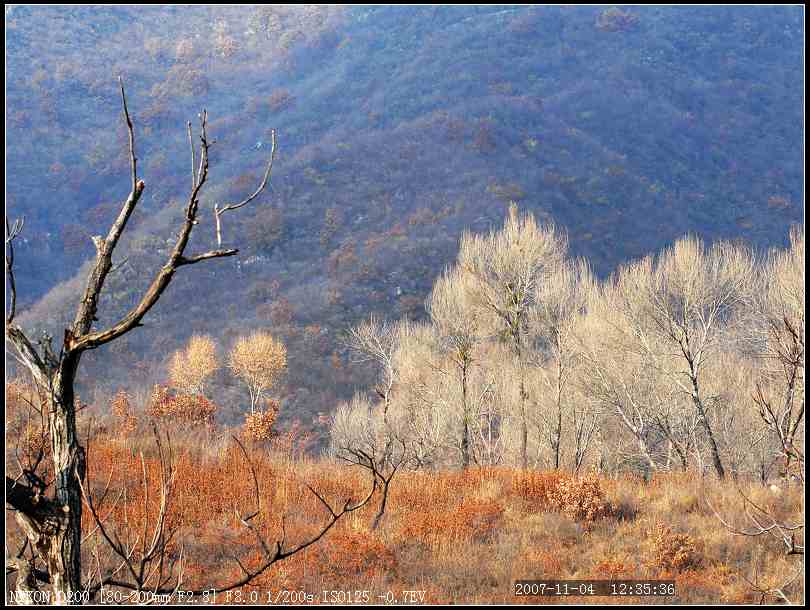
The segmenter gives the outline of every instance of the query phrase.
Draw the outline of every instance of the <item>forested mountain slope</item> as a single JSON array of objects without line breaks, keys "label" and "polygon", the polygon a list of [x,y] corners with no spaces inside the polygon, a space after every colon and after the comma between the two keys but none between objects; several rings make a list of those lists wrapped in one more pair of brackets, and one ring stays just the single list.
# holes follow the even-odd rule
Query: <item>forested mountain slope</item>
[{"label": "forested mountain slope", "polygon": [[[167,357],[194,333],[212,334],[224,351],[249,329],[269,328],[288,344],[289,372],[283,392],[283,421],[299,419],[306,424],[369,381],[351,366],[338,338],[348,326],[374,312],[394,318],[423,316],[423,300],[437,274],[454,259],[462,230],[482,231],[502,222],[509,201],[568,230],[572,254],[586,256],[602,276],[624,261],[657,250],[689,231],[706,239],[739,238],[760,248],[786,244],[789,226],[803,219],[803,16],[801,7],[657,7],[610,10],[603,7],[14,7],[6,9],[7,127],[6,193],[9,216],[26,215],[25,241],[17,247],[18,282],[26,326],[48,328],[56,337],[76,302],[93,249],[90,236],[106,231],[128,189],[126,137],[115,78],[122,74],[127,85],[146,191],[119,255],[127,260],[108,282],[100,325],[131,308],[161,262],[190,185],[186,122],[207,108],[213,138],[211,187],[206,191],[194,251],[214,244],[212,204],[241,199],[257,185],[269,151],[269,129],[278,129],[279,151],[269,190],[241,215],[225,218],[225,242],[241,247],[241,255],[180,275],[141,329],[86,359],[83,391],[88,399],[123,386],[143,391],[164,377]],[[226,423],[246,408],[245,397],[223,371],[214,392]]]}]

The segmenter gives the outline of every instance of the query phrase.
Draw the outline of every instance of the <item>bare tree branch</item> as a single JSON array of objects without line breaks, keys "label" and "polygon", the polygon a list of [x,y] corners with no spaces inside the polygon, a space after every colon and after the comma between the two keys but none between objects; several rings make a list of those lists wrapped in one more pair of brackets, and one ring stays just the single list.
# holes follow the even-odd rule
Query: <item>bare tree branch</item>
[{"label": "bare tree branch", "polygon": [[13,269],[14,258],[13,241],[21,232],[24,226],[25,217],[17,218],[10,227],[8,217],[5,218],[5,244],[6,248],[5,261],[6,274],[9,282],[10,300],[10,308],[6,318],[6,324],[10,325],[14,318],[16,311],[16,287]]},{"label": "bare tree branch", "polygon": [[266,186],[271,174],[272,168],[276,153],[276,131],[272,128],[271,134],[272,145],[270,158],[262,181],[256,190],[250,196],[238,203],[234,204],[228,204],[221,208],[216,203],[214,207],[214,212],[216,224],[216,230],[217,246],[222,247],[221,224],[221,216],[228,211],[236,210],[248,204],[260,194]]}]

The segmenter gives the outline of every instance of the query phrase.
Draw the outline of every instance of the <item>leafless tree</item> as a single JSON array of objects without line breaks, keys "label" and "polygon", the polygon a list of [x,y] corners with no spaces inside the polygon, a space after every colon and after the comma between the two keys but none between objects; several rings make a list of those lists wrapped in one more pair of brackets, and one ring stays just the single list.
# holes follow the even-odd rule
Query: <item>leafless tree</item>
[{"label": "leafless tree", "polygon": [[602,413],[615,415],[621,424],[633,437],[638,453],[653,471],[660,467],[656,457],[658,442],[654,414],[662,409],[667,397],[660,384],[660,375],[634,347],[631,321],[617,307],[617,292],[609,286],[602,286],[601,290],[594,292],[589,299],[588,314],[577,327],[577,349],[582,362],[577,379],[577,383],[585,399],[593,402]]},{"label": "leafless tree", "polygon": [[654,261],[649,257],[624,267],[614,281],[620,297],[618,303],[627,318],[632,321],[636,347],[655,369],[666,375],[673,385],[691,400],[708,444],[714,469],[720,479],[726,475],[711,418],[715,400],[704,391],[707,363],[721,350],[726,326],[736,317],[737,311],[749,303],[755,267],[753,257],[749,251],[726,242],[717,242],[707,249],[701,240],[691,236],[679,240],[671,247],[664,250]]},{"label": "leafless tree", "polygon": [[460,450],[459,436],[460,408],[459,394],[452,382],[453,366],[440,346],[438,337],[432,324],[411,324],[395,355],[395,365],[398,372],[399,388],[391,404],[391,409],[406,428],[416,464],[422,467],[431,467],[443,462],[452,461]]},{"label": "leafless tree", "polygon": [[804,554],[804,542],[803,537],[804,523],[790,523],[776,517],[772,510],[755,502],[737,486],[741,504],[738,513],[744,516],[749,523],[749,526],[738,526],[732,523],[730,517],[724,517],[712,504],[707,495],[706,499],[707,503],[720,523],[732,534],[751,538],[770,537],[777,541],[784,549],[785,555],[789,557],[799,557],[795,570],[776,585],[772,584],[765,586],[756,581],[746,580],[751,588],[761,594],[761,604],[769,597],[774,597],[783,602],[792,603],[786,592],[787,587],[801,577],[804,572],[803,558]]},{"label": "leafless tree", "polygon": [[387,415],[391,400],[393,388],[398,379],[398,371],[396,366],[395,355],[403,340],[408,335],[409,327],[407,321],[393,324],[385,321],[381,321],[373,316],[359,325],[349,329],[346,344],[353,353],[355,362],[370,362],[374,364],[377,370],[377,383],[374,390],[383,402],[383,412]]},{"label": "leafless tree", "polygon": [[475,293],[478,305],[491,315],[496,333],[511,346],[518,367],[520,439],[520,461],[525,469],[528,464],[528,420],[525,363],[527,352],[527,338],[530,312],[536,301],[537,287],[542,284],[561,261],[566,249],[566,239],[551,226],[540,226],[531,214],[518,215],[517,205],[513,203],[503,228],[481,237],[467,232],[462,236],[458,261],[462,270],[472,276],[476,284]]},{"label": "leafless tree", "polygon": [[790,234],[791,245],[788,250],[773,252],[764,266],[762,287],[756,308],[754,328],[759,330],[761,341],[756,356],[762,367],[753,396],[753,402],[764,425],[777,439],[784,462],[785,475],[789,476],[793,464],[798,465],[798,476],[804,477],[804,455],[799,437],[803,433],[805,402],[805,381],[804,377],[805,355],[805,275],[804,235],[795,226]]},{"label": "leafless tree", "polygon": [[[14,279],[13,255],[14,239],[22,228],[22,222],[6,225],[6,276],[12,295],[6,319],[6,337],[12,354],[23,368],[28,371],[47,398],[51,454],[54,470],[53,497],[45,497],[37,490],[19,480],[6,478],[7,502],[15,512],[15,516],[46,565],[47,582],[62,601],[68,601],[78,592],[82,591],[81,540],[82,496],[80,483],[86,474],[85,452],[77,436],[75,383],[83,354],[112,342],[138,327],[166,290],[178,271],[197,263],[237,255],[238,249],[222,248],[189,255],[187,249],[194,228],[198,223],[199,199],[209,176],[209,150],[213,143],[207,133],[207,112],[201,112],[198,148],[189,123],[189,138],[192,160],[191,187],[175,242],[164,265],[158,270],[149,286],[136,305],[118,321],[103,329],[94,329],[100,295],[113,267],[113,254],[145,189],[145,182],[139,177],[135,143],[135,130],[128,110],[124,87],[122,82],[120,90],[128,137],[131,180],[130,192],[105,237],[91,237],[97,252],[71,327],[65,329],[61,347],[56,352],[47,336],[37,345],[15,321],[16,305],[16,285]],[[241,207],[259,195],[266,185],[272,162],[272,153],[265,178],[256,192],[238,206]]]},{"label": "leafless tree", "polygon": [[503,348],[499,345],[486,345],[482,351],[481,363],[471,380],[470,403],[469,409],[473,416],[473,458],[478,466],[494,466],[504,464],[508,454],[509,431],[514,427],[512,401],[514,394],[514,371],[511,367],[503,366]]},{"label": "leafless tree", "polygon": [[481,312],[473,303],[475,284],[470,275],[456,268],[445,272],[434,284],[433,290],[426,303],[426,307],[436,331],[440,347],[454,367],[458,381],[461,407],[461,460],[463,469],[470,465],[473,417],[468,396],[470,371],[477,356],[476,351],[483,338]]},{"label": "leafless tree", "polygon": [[588,296],[594,285],[594,278],[585,260],[575,261],[566,260],[556,267],[546,281],[536,287],[536,305],[531,312],[530,334],[534,344],[533,352],[538,380],[545,391],[535,397],[534,402],[538,404],[537,415],[542,422],[553,453],[553,466],[556,470],[562,467],[564,425],[573,428],[576,445],[574,463],[581,463],[583,452],[593,434],[596,418],[586,416],[587,411],[577,408],[569,385],[579,360],[575,340],[575,328],[585,314]]},{"label": "leafless tree", "polygon": [[331,451],[333,456],[338,459],[367,470],[378,484],[381,491],[380,505],[372,523],[372,529],[378,529],[386,510],[390,486],[396,474],[415,460],[411,450],[406,427],[400,418],[389,416],[385,421],[378,409],[374,409],[372,403],[364,395],[356,395],[350,403],[345,403],[339,406],[332,420],[331,435]]},{"label": "leafless tree", "polygon": [[[106,544],[102,549],[95,543],[92,548],[93,562],[85,571],[84,584],[92,600],[104,586],[120,587],[140,594],[146,591],[153,593],[171,591],[172,596],[182,584],[183,551],[176,553],[170,551],[170,546],[179,534],[178,528],[167,524],[167,517],[174,490],[175,476],[173,451],[168,433],[163,439],[155,426],[154,435],[158,455],[159,473],[157,480],[149,481],[144,453],[140,452],[143,520],[142,529],[137,530],[126,521],[116,524],[110,517],[126,490],[121,489],[110,507],[105,506],[114,473],[111,468],[106,485],[97,495],[89,476],[79,483],[84,501],[94,525],[93,530],[83,538],[84,542],[97,532]],[[150,491],[156,491],[160,499],[157,511],[151,523],[149,518],[150,508],[149,503]],[[111,556],[106,561],[102,560],[101,554],[106,549]],[[89,438],[85,445],[91,457],[91,442]],[[112,562],[112,567],[101,566]]]}]

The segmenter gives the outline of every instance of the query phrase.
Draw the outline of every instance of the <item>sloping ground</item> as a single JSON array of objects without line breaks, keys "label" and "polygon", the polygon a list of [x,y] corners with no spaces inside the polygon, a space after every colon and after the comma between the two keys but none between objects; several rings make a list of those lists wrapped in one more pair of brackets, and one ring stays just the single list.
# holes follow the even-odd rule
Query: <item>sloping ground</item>
[{"label": "sloping ground", "polygon": [[[7,189],[10,214],[27,214],[26,239],[18,251],[21,299],[30,306],[25,323],[57,330],[70,317],[84,273],[73,273],[93,253],[89,235],[105,231],[127,186],[125,150],[114,75],[124,74],[129,88],[147,194],[118,257],[129,259],[108,285],[101,325],[130,307],[157,268],[178,218],[189,180],[185,121],[206,105],[215,139],[212,182],[202,206],[240,197],[255,185],[266,157],[269,127],[278,128],[281,149],[270,192],[260,203],[227,220],[226,240],[241,247],[243,256],[182,272],[142,329],[86,361],[84,393],[101,397],[120,386],[143,388],[163,377],[166,357],[194,332],[212,333],[225,351],[237,336],[259,326],[270,327],[288,343],[291,361],[282,420],[310,420],[368,380],[350,366],[337,338],[347,326],[374,311],[390,317],[422,316],[422,301],[436,274],[453,259],[462,229],[482,231],[500,223],[509,199],[568,230],[572,253],[587,256],[600,274],[608,274],[619,262],[650,252],[690,230],[708,239],[740,238],[760,247],[784,245],[789,225],[802,220],[802,14],[800,8],[647,8],[613,22],[598,8],[394,7],[338,9],[168,8],[16,7],[7,12],[8,111]],[[215,400],[225,406],[224,421],[235,421],[244,399],[224,375],[215,389]],[[205,249],[214,239],[210,216],[197,228],[193,249]]]}]

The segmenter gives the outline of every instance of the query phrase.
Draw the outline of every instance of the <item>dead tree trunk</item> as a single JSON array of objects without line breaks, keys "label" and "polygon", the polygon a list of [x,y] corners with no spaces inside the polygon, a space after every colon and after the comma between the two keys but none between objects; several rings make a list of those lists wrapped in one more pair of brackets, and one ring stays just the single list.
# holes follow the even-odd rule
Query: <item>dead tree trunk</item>
[{"label": "dead tree trunk", "polygon": [[[54,472],[53,498],[45,500],[32,481],[23,482],[23,473],[16,480],[7,478],[7,502],[12,508],[29,541],[47,567],[47,573],[43,578],[51,587],[59,603],[74,603],[79,601],[77,594],[82,591],[81,558],[82,479],[85,475],[85,452],[77,437],[74,385],[83,353],[111,342],[141,325],[141,321],[164,293],[179,268],[210,259],[232,256],[239,252],[235,249],[219,249],[187,257],[185,251],[197,219],[200,192],[207,179],[209,163],[206,111],[201,116],[199,167],[195,167],[195,149],[190,122],[188,126],[192,158],[192,187],[176,242],[168,258],[137,305],[116,323],[103,330],[93,330],[100,296],[106,279],[113,267],[113,253],[145,188],[144,182],[138,178],[133,125],[128,111],[124,87],[121,83],[122,106],[129,137],[129,153],[131,169],[131,191],[106,236],[91,237],[96,249],[95,263],[90,273],[72,326],[65,330],[62,348],[58,354],[53,351],[49,337],[35,345],[15,322],[16,292],[13,267],[13,241],[22,229],[22,221],[10,228],[6,220],[6,273],[11,291],[10,308],[6,318],[6,336],[16,360],[31,374],[34,381],[45,393]],[[220,215],[225,211],[238,209],[253,200],[264,188],[270,175],[276,148],[276,138],[273,130],[271,155],[262,183],[254,193],[238,204],[229,204],[216,212],[218,246],[221,245]]]}]

